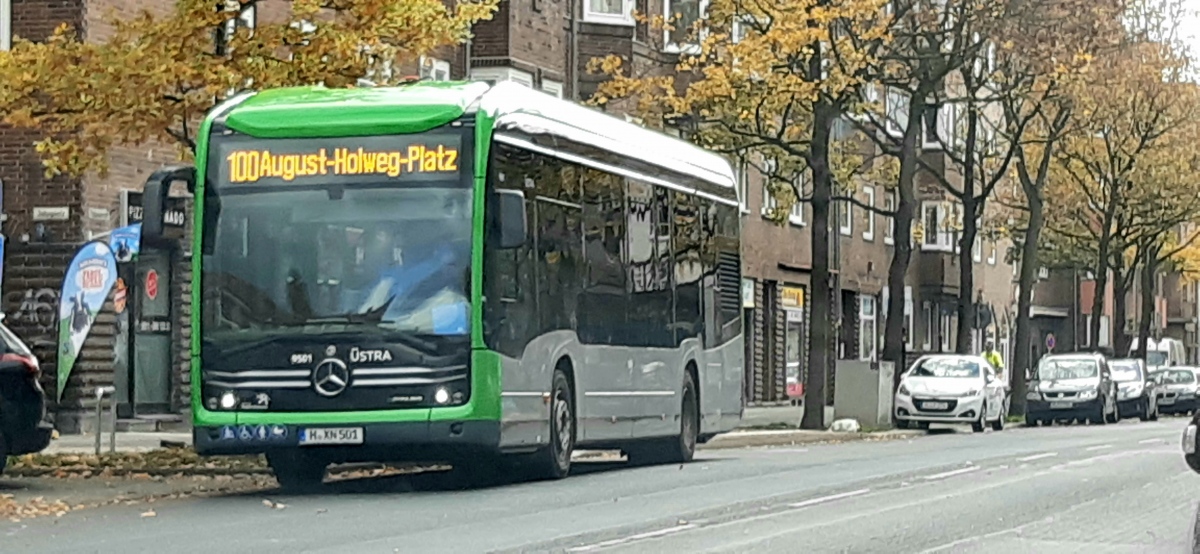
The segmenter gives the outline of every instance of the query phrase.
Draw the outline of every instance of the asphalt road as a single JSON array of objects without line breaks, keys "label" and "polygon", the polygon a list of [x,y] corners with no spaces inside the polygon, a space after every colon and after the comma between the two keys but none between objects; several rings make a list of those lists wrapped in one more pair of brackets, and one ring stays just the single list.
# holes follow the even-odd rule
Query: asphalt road
[{"label": "asphalt road", "polygon": [[[438,478],[376,478],[335,484],[318,494],[305,496],[249,495],[185,499],[155,503],[155,517],[141,517],[147,506],[116,506],[70,513],[58,519],[36,519],[0,525],[0,552],[252,553],[619,552],[626,553],[707,552],[997,552],[1156,552],[1190,552],[1192,526],[1200,493],[1200,477],[1187,470],[1178,446],[1185,419],[1166,418],[1156,423],[1123,422],[1119,425],[1008,429],[998,433],[939,433],[911,440],[709,451],[687,466],[627,467],[622,463],[590,463],[564,481],[510,484],[475,490],[437,490]],[[266,506],[265,497],[285,507]]]}]

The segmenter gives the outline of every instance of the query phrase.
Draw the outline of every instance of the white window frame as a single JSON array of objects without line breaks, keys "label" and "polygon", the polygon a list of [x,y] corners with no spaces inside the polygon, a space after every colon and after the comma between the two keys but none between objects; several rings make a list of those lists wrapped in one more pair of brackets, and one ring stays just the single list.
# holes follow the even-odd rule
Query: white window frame
[{"label": "white window frame", "polygon": [[563,98],[564,90],[564,84],[557,81],[543,78],[542,83],[541,90],[558,98]]},{"label": "white window frame", "polygon": [[[874,241],[875,235],[875,214],[873,210],[864,208],[866,223],[866,227],[862,234],[862,238],[867,241]],[[875,186],[863,185],[864,203],[874,209],[876,199],[875,190]]]},{"label": "white window frame", "polygon": [[932,338],[936,331],[936,321],[933,309],[933,304],[929,301],[923,301],[922,306],[922,314],[925,325],[925,334],[923,337],[922,346],[923,350],[928,351],[932,349]]},{"label": "white window frame", "polygon": [[1048,267],[1042,266],[1038,268],[1037,275],[1039,279],[1049,279],[1050,275]]},{"label": "white window frame", "polygon": [[907,335],[906,345],[909,350],[912,350],[915,344],[915,338],[917,331],[915,324],[915,314],[912,290],[912,286],[904,286],[904,314],[906,323]]},{"label": "white window frame", "polygon": [[987,262],[990,265],[996,265],[997,259],[997,246],[993,241],[990,245],[990,250]]},{"label": "white window frame", "polygon": [[929,119],[924,120],[922,131],[922,149],[927,150],[941,150],[955,145],[955,122],[958,116],[956,104],[944,103],[937,106],[933,139],[930,141]]},{"label": "white window frame", "polygon": [[807,224],[806,220],[805,203],[800,201],[800,197],[804,194],[807,189],[809,171],[806,167],[799,172],[795,184],[797,196],[796,202],[793,205],[789,214],[789,222],[794,225],[803,226]]},{"label": "white window frame", "polygon": [[[252,33],[256,26],[256,3],[244,7],[236,0],[225,0],[225,9],[229,11],[241,10],[237,16],[226,21],[223,32],[223,38],[226,44],[235,33],[238,27],[249,28]],[[0,50],[7,50],[11,48],[11,0],[0,0]],[[315,31],[316,27],[310,23],[304,22],[302,29],[305,33]],[[7,25],[4,21],[6,11],[8,18]],[[4,46],[6,37],[8,46]]]},{"label": "white window frame", "polygon": [[[449,61],[422,55],[419,59],[418,75],[422,78],[427,78],[433,81],[447,81],[451,80],[451,67]],[[439,74],[444,77],[439,79]]]},{"label": "white window frame", "polygon": [[982,263],[982,238],[976,234],[973,245],[972,250],[972,256],[975,263]]},{"label": "white window frame", "polygon": [[1090,347],[1090,333],[1092,326],[1093,317],[1092,314],[1084,314],[1084,326],[1082,330],[1082,336],[1080,342],[1080,346],[1085,347]]},{"label": "white window frame", "polygon": [[533,87],[533,74],[511,67],[483,67],[471,69],[471,80],[480,81],[490,81],[494,83],[509,81],[517,83],[532,89]]},{"label": "white window frame", "polygon": [[0,50],[6,51],[11,49],[12,45],[12,0],[0,0]]},{"label": "white window frame", "polygon": [[760,213],[764,216],[770,216],[774,210],[778,208],[778,199],[771,193],[769,185],[771,180],[771,176],[777,172],[778,168],[778,161],[772,158],[770,159],[765,159],[763,163],[762,182],[762,189],[763,197],[760,208]]},{"label": "white window frame", "polygon": [[845,199],[837,203],[840,204],[838,213],[839,221],[839,230],[841,235],[850,237],[853,233],[853,204]]},{"label": "white window frame", "polygon": [[894,136],[903,136],[904,130],[907,126],[909,114],[908,112],[909,92],[900,89],[889,87],[887,91],[885,111],[885,131]]},{"label": "white window frame", "polygon": [[593,11],[591,8],[591,0],[585,0],[583,3],[583,20],[589,23],[594,23],[612,25],[633,26],[635,23],[633,13],[635,6],[635,0],[621,0],[621,14]]},{"label": "white window frame", "polygon": [[[877,315],[878,311],[877,300],[873,295],[859,294],[859,328],[860,332],[859,341],[859,360],[874,361],[878,349],[876,344],[877,338]],[[870,333],[872,347],[869,352],[866,348],[866,341],[862,340],[866,333]]]},{"label": "white window frame", "polygon": [[[683,44],[677,44],[672,42],[670,36],[671,32],[663,28],[663,51],[669,53],[677,53],[700,54],[700,46],[699,42],[704,37],[695,37],[696,42],[691,42]],[[670,21],[673,16],[671,9],[672,0],[663,0],[663,13],[664,21]],[[706,16],[709,0],[698,0],[698,17],[702,21]]]},{"label": "white window frame", "polygon": [[[744,215],[750,213],[748,194],[749,190],[749,179],[748,175],[749,165],[747,161],[740,159],[731,161],[734,168],[736,180],[738,188],[740,213]],[[637,117],[639,126],[641,123],[641,119]],[[627,120],[631,117],[627,115]]]},{"label": "white window frame", "polygon": [[[954,252],[953,236],[948,226],[947,221],[949,217],[949,208],[946,202],[928,201],[922,203],[920,215],[924,234],[920,246],[922,251],[937,251]],[[927,215],[930,209],[936,210],[937,228],[928,230]],[[928,242],[931,234],[935,237],[933,243]]]},{"label": "white window frame", "polygon": [[[884,233],[884,243],[887,245],[894,245],[895,221],[894,215],[887,217],[887,224]],[[894,212],[896,208],[896,193],[893,189],[885,194],[884,201],[885,211]]]},{"label": "white window frame", "polygon": [[940,325],[939,330],[941,352],[949,352],[951,348],[951,339],[952,319],[949,314],[940,314],[941,310],[939,309],[940,318],[939,316]]}]

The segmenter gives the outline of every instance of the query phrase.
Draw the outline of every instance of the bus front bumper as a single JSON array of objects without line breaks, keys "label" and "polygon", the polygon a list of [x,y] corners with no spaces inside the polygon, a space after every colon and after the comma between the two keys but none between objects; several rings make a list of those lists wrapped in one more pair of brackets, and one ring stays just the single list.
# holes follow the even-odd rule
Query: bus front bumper
[{"label": "bus front bumper", "polygon": [[[280,424],[280,425],[251,424],[252,425],[199,426],[192,429],[195,449],[201,455],[243,455],[243,454],[259,454],[278,450],[300,449],[317,452],[334,462],[443,460],[466,455],[497,452],[501,427],[498,421],[468,420],[467,421],[410,421],[411,422],[365,423],[365,424]],[[322,444],[301,444],[302,434],[310,437],[313,430],[347,430],[345,435],[336,439],[328,439]],[[343,443],[328,444],[329,440],[341,440]]]}]

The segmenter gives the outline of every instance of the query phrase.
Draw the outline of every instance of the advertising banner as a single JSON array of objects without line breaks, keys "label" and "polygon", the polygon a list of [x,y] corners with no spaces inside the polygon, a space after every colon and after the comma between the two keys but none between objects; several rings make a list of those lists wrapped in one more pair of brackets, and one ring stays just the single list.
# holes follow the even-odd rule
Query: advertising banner
[{"label": "advertising banner", "polygon": [[59,319],[57,396],[60,401],[68,378],[82,346],[96,318],[117,278],[117,265],[112,248],[104,241],[92,241],[82,247],[69,266],[64,279],[60,298]]},{"label": "advertising banner", "polygon": [[111,233],[109,245],[111,248],[117,261],[123,263],[135,260],[140,250],[141,230],[141,222],[114,229]]}]

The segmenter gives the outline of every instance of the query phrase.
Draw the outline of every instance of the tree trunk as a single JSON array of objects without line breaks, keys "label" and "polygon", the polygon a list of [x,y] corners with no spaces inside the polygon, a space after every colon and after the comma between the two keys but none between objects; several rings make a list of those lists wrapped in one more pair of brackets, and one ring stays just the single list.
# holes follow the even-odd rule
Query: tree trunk
[{"label": "tree trunk", "polygon": [[1031,310],[1038,263],[1038,244],[1044,222],[1044,206],[1038,189],[1026,186],[1029,209],[1029,219],[1024,238],[1020,263],[1019,288],[1016,324],[1016,334],[1009,377],[1012,391],[1010,409],[1011,415],[1025,415],[1027,384],[1025,372],[1031,369],[1032,364],[1030,348],[1032,336]]},{"label": "tree trunk", "polygon": [[802,428],[820,430],[825,428],[824,414],[827,396],[826,389],[827,376],[830,368],[829,344],[832,330],[830,322],[834,320],[831,308],[830,233],[830,209],[833,185],[829,157],[829,144],[832,125],[837,113],[836,107],[823,101],[817,103],[814,109],[814,123],[809,161],[813,174],[811,245],[812,264],[811,285],[811,318],[810,339],[807,359],[808,373],[805,381],[804,402],[805,408],[801,424]]},{"label": "tree trunk", "polygon": [[[901,145],[899,176],[897,186],[898,198],[894,223],[895,228],[893,256],[888,269],[889,313],[885,323],[885,333],[882,359],[894,363],[893,390],[899,386],[900,378],[906,367],[905,352],[904,313],[903,309],[905,280],[912,253],[912,220],[916,204],[915,179],[918,163],[916,158],[918,154],[917,143],[924,115],[924,100],[928,94],[915,94],[910,99],[910,116]],[[914,329],[909,329],[908,333],[915,333]],[[915,98],[922,98],[918,103]]]},{"label": "tree trunk", "polygon": [[974,189],[975,175],[975,150],[978,116],[973,105],[968,103],[968,113],[965,161],[963,171],[963,195],[961,199],[962,204],[963,224],[959,247],[959,260],[960,286],[958,298],[956,352],[960,354],[971,354],[977,315],[974,294],[974,244],[978,231],[978,223],[975,216],[978,204],[984,200],[976,198]]},{"label": "tree trunk", "polygon": [[[1094,323],[1089,332],[1089,344],[1099,347],[1100,327],[1099,322],[1104,313],[1108,275],[1110,241],[1105,237],[1100,238],[1098,248],[1098,261],[1095,268],[1095,289],[1091,311]],[[1117,321],[1112,323],[1116,325]]]},{"label": "tree trunk", "polygon": [[[1125,322],[1127,318],[1128,310],[1127,290],[1135,268],[1128,268],[1122,269],[1118,268],[1113,270],[1114,298],[1114,307],[1113,320],[1110,326],[1114,333],[1113,350],[1114,355],[1120,357],[1127,356],[1130,348],[1130,336],[1125,330]],[[1093,315],[1093,325],[1099,327],[1099,317]],[[1091,343],[1095,347],[1099,347],[1099,343]]]},{"label": "tree trunk", "polygon": [[1138,345],[1136,357],[1144,361],[1147,359],[1148,349],[1148,341],[1150,336],[1152,316],[1154,312],[1155,278],[1158,262],[1158,253],[1153,248],[1147,248],[1142,264],[1142,273],[1139,285],[1141,302],[1138,331]]}]

